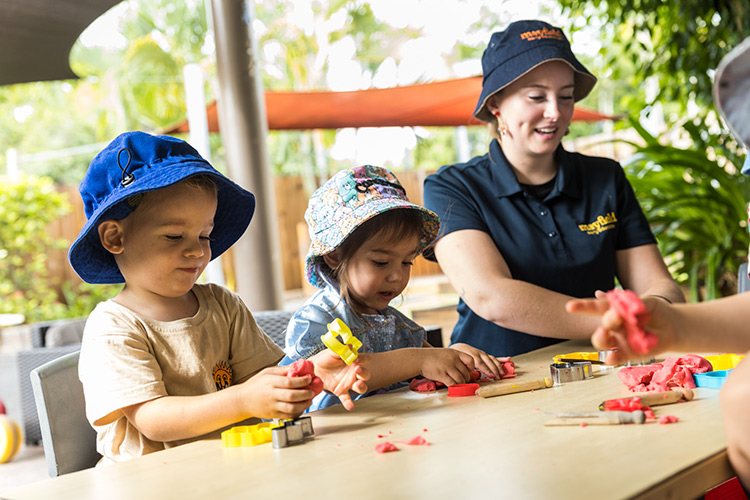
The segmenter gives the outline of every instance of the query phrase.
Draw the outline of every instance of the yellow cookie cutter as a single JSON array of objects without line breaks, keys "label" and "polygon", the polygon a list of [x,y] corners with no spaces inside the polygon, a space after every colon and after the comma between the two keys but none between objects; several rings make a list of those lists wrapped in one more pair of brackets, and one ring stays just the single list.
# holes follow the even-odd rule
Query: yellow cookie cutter
[{"label": "yellow cookie cutter", "polygon": [[577,352],[565,354],[558,355],[553,357],[553,362],[558,363],[565,362],[562,360],[590,361],[594,362],[605,361],[606,353],[609,351],[600,351],[596,352]]},{"label": "yellow cookie cutter", "polygon": [[[320,337],[326,346],[341,357],[347,365],[351,365],[358,355],[358,349],[362,347],[362,342],[354,336],[348,326],[338,318],[327,325],[329,331]],[[337,334],[342,337],[343,343],[337,339]]]},{"label": "yellow cookie cutter", "polygon": [[272,429],[284,425],[280,420],[275,422],[263,422],[255,425],[237,426],[231,428],[221,433],[222,443],[222,447],[241,447],[254,446],[270,442],[272,441]]}]

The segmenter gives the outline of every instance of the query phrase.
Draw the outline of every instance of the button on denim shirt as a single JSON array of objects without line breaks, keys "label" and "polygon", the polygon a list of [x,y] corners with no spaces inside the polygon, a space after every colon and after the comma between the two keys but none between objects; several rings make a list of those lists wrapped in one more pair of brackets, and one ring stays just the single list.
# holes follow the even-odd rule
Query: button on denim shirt
[{"label": "button on denim shirt", "polygon": [[[378,315],[358,315],[341,297],[337,289],[329,283],[325,288],[319,291],[304,304],[292,317],[287,329],[285,351],[286,355],[279,364],[286,365],[301,359],[306,359],[325,349],[321,336],[328,332],[327,325],[338,317],[351,329],[353,335],[363,343],[359,351],[368,353],[385,352],[400,348],[421,347],[425,336],[425,330],[394,308],[389,306]],[[339,397],[322,391],[314,400],[308,411],[320,409],[340,403]],[[408,384],[403,381],[365,395],[352,394],[353,399],[359,399],[368,395],[394,389]]]}]

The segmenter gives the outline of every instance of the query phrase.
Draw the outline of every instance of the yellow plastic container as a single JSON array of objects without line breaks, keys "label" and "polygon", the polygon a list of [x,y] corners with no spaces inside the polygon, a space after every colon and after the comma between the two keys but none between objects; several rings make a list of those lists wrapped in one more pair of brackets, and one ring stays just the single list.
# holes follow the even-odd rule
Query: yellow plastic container
[{"label": "yellow plastic container", "polygon": [[731,369],[737,366],[744,357],[744,355],[729,353],[730,354],[725,354],[709,356],[704,357],[711,363],[714,371],[718,371],[727,370]]}]

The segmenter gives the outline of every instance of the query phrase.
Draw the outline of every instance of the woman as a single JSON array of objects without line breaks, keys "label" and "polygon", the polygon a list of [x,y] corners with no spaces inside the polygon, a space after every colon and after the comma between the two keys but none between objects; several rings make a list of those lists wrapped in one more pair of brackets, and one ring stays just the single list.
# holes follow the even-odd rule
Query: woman
[{"label": "woman", "polygon": [[670,302],[684,302],[684,295],[668,273],[645,217],[618,162],[566,152],[560,144],[572,119],[575,102],[587,96],[597,81],[575,57],[562,30],[540,21],[517,21],[503,31],[494,33],[483,55],[483,87],[474,116],[490,124],[493,135],[488,154],[457,165],[445,166],[425,180],[425,205],[442,218],[441,234],[434,247],[434,255],[460,296],[459,319],[452,335],[452,342],[464,342],[497,356],[513,356],[571,338],[588,338],[598,323],[592,318],[565,314],[565,302],[572,298],[594,297],[596,292],[613,289],[616,277],[621,285],[643,296],[648,295]]}]

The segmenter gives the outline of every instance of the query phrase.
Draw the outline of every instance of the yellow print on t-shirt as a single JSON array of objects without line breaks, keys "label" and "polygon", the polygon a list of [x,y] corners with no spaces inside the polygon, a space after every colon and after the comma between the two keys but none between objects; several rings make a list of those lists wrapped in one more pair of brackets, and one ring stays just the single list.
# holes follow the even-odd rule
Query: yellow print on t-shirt
[{"label": "yellow print on t-shirt", "polygon": [[581,224],[578,226],[580,230],[590,235],[594,235],[613,228],[615,227],[617,220],[614,212],[611,212],[605,215],[599,215],[594,222],[587,224]]}]

